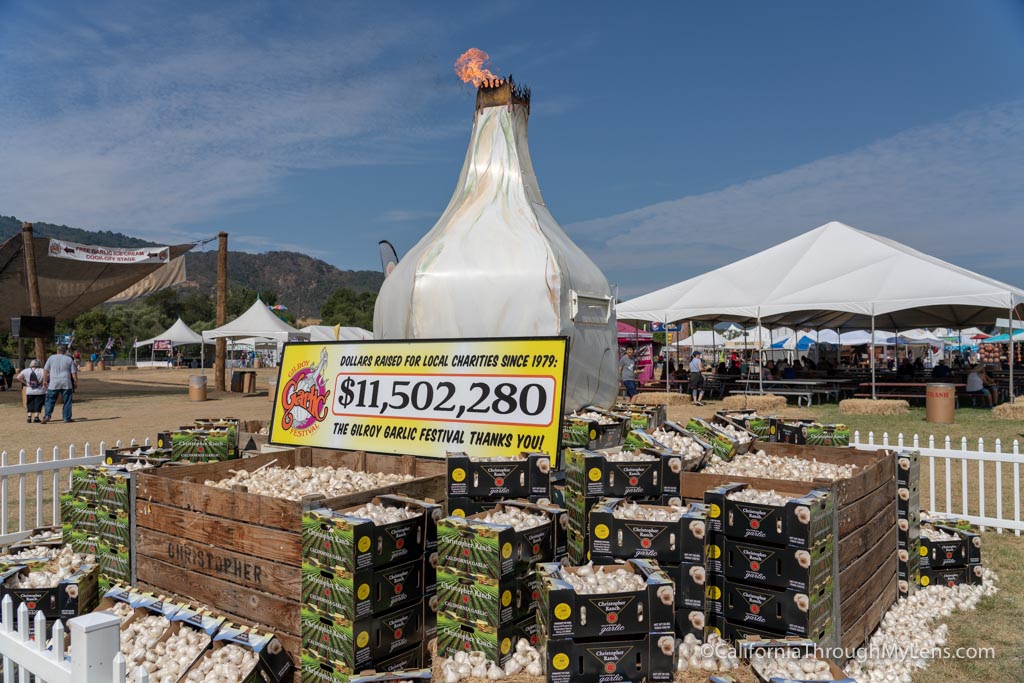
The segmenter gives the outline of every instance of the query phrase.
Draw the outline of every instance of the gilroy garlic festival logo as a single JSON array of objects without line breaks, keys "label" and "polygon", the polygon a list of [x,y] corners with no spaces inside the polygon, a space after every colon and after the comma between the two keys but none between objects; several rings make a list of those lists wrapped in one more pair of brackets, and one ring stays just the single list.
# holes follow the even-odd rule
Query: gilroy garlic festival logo
[{"label": "gilroy garlic festival logo", "polygon": [[327,366],[327,350],[322,348],[319,365],[310,368],[310,361],[304,361],[292,370],[292,377],[284,386],[281,397],[282,417],[281,425],[283,429],[292,431],[296,437],[314,433],[328,414],[328,399],[330,392],[326,387],[325,371]]}]

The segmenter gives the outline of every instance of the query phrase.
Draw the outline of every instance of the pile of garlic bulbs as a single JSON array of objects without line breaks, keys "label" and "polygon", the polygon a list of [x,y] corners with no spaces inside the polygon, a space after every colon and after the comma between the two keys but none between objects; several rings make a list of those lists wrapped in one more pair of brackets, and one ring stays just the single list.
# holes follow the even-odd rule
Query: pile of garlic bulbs
[{"label": "pile of garlic bulbs", "polygon": [[687,459],[694,458],[699,458],[703,456],[705,449],[698,441],[691,437],[672,430],[667,430],[660,428],[654,431],[652,436],[655,440],[669,448],[673,452],[682,455]]},{"label": "pile of garlic bulbs", "polygon": [[123,628],[120,635],[120,650],[127,660],[130,678],[138,666],[143,666],[148,662],[152,663],[147,657],[147,653],[155,653],[157,642],[170,625],[170,621],[165,616],[153,614],[135,620]]},{"label": "pile of garlic bulbs", "polygon": [[765,680],[775,677],[791,680],[810,681],[830,681],[834,680],[827,661],[818,659],[814,656],[802,654],[789,650],[781,650],[764,649],[754,652],[750,658],[750,663],[753,669]]},{"label": "pile of garlic bulbs", "polygon": [[792,498],[776,493],[774,489],[766,491],[751,488],[747,488],[727,494],[727,498],[734,501],[751,503],[762,505],[783,506],[787,504]]},{"label": "pile of garlic bulbs", "polygon": [[627,501],[616,506],[613,511],[613,516],[618,519],[623,519],[662,522],[671,522],[680,519],[688,510],[688,506],[674,505],[667,507],[648,505],[641,505],[631,501]]},{"label": "pile of garlic bulbs", "polygon": [[637,591],[642,590],[648,585],[644,578],[622,567],[614,567],[610,565],[595,567],[591,562],[584,565],[574,567],[575,571],[561,571],[560,575],[578,594],[604,594],[629,591]]},{"label": "pile of garlic bulbs", "polygon": [[616,423],[616,420],[609,416],[593,411],[585,411],[581,413],[578,413],[574,411],[570,417],[578,418],[586,420],[595,421],[599,424],[604,425],[612,424]]},{"label": "pile of garlic bulbs", "polygon": [[239,683],[256,665],[258,661],[258,655],[254,652],[235,644],[231,643],[208,653],[187,676],[185,680],[192,683]]},{"label": "pile of garlic bulbs", "polygon": [[247,487],[248,492],[256,494],[291,500],[299,500],[306,495],[317,494],[332,497],[403,483],[414,479],[412,475],[357,472],[343,467],[310,467],[300,466],[293,469],[282,467],[269,467],[251,472],[244,470],[233,472],[233,476],[218,481],[206,480],[204,485],[226,489],[238,485]]},{"label": "pile of garlic bulbs", "polygon": [[74,553],[70,545],[64,545],[52,555],[43,568],[31,571],[26,574],[18,574],[9,579],[8,586],[14,588],[46,588],[55,587],[71,576],[84,564],[94,561],[94,556]]},{"label": "pile of garlic bulbs", "polygon": [[522,637],[517,643],[513,654],[503,667],[485,657],[481,651],[459,652],[449,659],[442,659],[440,667],[445,683],[458,683],[462,680],[472,678],[494,680],[501,680],[507,677],[522,674],[537,677],[543,676],[543,667],[540,660],[540,653]]},{"label": "pile of garlic bulbs", "polygon": [[370,519],[376,525],[385,525],[402,521],[414,518],[423,514],[422,510],[413,510],[407,507],[392,506],[392,507],[376,504],[371,502],[364,505],[355,510],[343,512],[347,515],[362,518]]},{"label": "pile of garlic bulbs", "polygon": [[128,603],[122,602],[117,602],[111,607],[104,611],[119,617],[122,623],[122,624],[130,618],[134,612],[134,610]]},{"label": "pile of garlic bulbs", "polygon": [[676,672],[693,671],[702,671],[712,675],[717,672],[724,673],[737,669],[740,665],[739,659],[736,651],[731,645],[721,639],[718,634],[712,633],[707,636],[707,641],[703,643],[695,637],[692,633],[688,633],[678,644],[676,666]]},{"label": "pile of garlic bulbs", "polygon": [[[144,661],[139,663],[150,675],[150,679],[159,683],[174,683],[180,679],[196,659],[210,643],[211,637],[205,633],[188,627],[182,626],[178,632],[163,642],[155,644],[144,653]],[[133,676],[129,676],[129,680],[135,680]]]},{"label": "pile of garlic bulbs", "polygon": [[486,523],[507,526],[511,526],[517,531],[523,531],[550,523],[551,519],[546,513],[534,512],[515,507],[505,507],[500,510],[496,509],[484,512],[475,520]]},{"label": "pile of garlic bulbs", "polygon": [[922,525],[920,529],[921,535],[931,541],[943,541],[958,540],[960,537],[942,530],[927,526]]},{"label": "pile of garlic bulbs", "polygon": [[56,541],[60,541],[62,538],[62,530],[58,529],[59,530],[45,530],[27,537],[23,542],[28,543],[43,543]]},{"label": "pile of garlic bulbs", "polygon": [[613,462],[627,462],[650,461],[657,460],[656,456],[644,453],[640,451],[619,451],[606,454],[606,460]]},{"label": "pile of garlic bulbs", "polygon": [[715,424],[714,426],[719,430],[727,434],[736,440],[739,444],[745,444],[752,441],[752,436],[747,430],[730,424]]},{"label": "pile of garlic bulbs", "polygon": [[852,478],[857,465],[842,465],[784,456],[770,455],[761,450],[733,457],[732,461],[726,461],[715,456],[704,469],[706,473],[799,481],[812,481],[818,479],[835,480]]},{"label": "pile of garlic bulbs", "polygon": [[933,658],[920,653],[943,647],[947,641],[948,627],[937,621],[951,616],[955,610],[973,610],[981,598],[998,592],[995,573],[985,567],[981,585],[962,584],[952,587],[936,585],[917,590],[914,594],[897,602],[883,618],[879,627],[855,659],[847,665],[846,672],[860,683],[910,683],[913,673],[928,666]]}]

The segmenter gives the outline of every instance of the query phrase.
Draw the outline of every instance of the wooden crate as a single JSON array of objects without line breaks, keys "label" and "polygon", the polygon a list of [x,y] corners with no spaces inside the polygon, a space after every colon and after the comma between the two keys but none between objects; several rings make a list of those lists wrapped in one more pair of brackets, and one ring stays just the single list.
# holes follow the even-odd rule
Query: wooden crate
[{"label": "wooden crate", "polygon": [[802,494],[814,489],[829,488],[835,497],[838,520],[838,553],[839,629],[841,646],[850,650],[864,643],[880,622],[882,617],[897,598],[896,559],[897,546],[895,460],[894,452],[888,450],[872,451],[774,443],[761,446],[772,455],[796,457],[838,464],[854,464],[858,466],[854,477],[837,481],[807,482],[688,472],[681,473],[680,496],[701,501],[705,490],[729,482],[744,482],[761,489],[774,489],[781,492]]},{"label": "wooden crate", "polygon": [[[377,495],[399,492],[420,499],[445,500],[445,462],[399,456],[302,448],[231,461],[159,469],[138,476],[136,491],[136,571],[140,587],[177,595],[193,604],[203,604],[237,622],[255,624],[277,634],[298,668],[301,637],[299,606],[301,602],[301,517],[305,510],[324,506],[336,509],[365,503]],[[417,479],[391,486],[329,499],[295,501],[206,486],[203,481],[221,479],[240,469],[251,471],[276,460],[275,466],[343,466],[358,471],[413,474]]]}]

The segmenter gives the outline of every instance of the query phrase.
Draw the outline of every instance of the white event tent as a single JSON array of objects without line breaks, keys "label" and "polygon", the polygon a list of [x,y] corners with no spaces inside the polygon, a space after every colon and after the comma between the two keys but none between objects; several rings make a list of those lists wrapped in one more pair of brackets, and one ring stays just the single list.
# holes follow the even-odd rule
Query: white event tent
[{"label": "white event tent", "polygon": [[208,342],[221,338],[236,340],[258,337],[283,343],[294,339],[307,340],[311,337],[309,333],[292,327],[274,314],[258,297],[253,305],[246,311],[238,317],[222,326],[202,333],[203,339]]},{"label": "white event tent", "polygon": [[834,221],[754,255],[715,270],[625,302],[616,307],[618,318],[669,323],[682,320],[726,320],[775,326],[784,325],[806,329],[875,329],[878,324],[897,331],[930,325],[961,327],[991,324],[999,315],[1020,319],[1024,310],[1024,290],[970,271],[918,251],[890,239]]},{"label": "white event tent", "polygon": [[318,342],[341,341],[355,341],[372,340],[373,336],[372,332],[355,326],[342,326],[337,328],[338,330],[337,337],[335,331],[337,327],[328,325],[308,325],[301,330],[310,334],[310,341]]},{"label": "white event tent", "polygon": [[[152,346],[157,341],[167,341],[172,348],[182,345],[188,345],[195,344],[200,345],[204,343],[203,338],[200,334],[195,332],[185,324],[180,316],[171,327],[161,333],[150,339],[142,341],[136,341],[133,345],[133,349],[136,349],[136,364],[138,366],[137,349],[146,346]],[[155,365],[151,355],[150,365]]]}]

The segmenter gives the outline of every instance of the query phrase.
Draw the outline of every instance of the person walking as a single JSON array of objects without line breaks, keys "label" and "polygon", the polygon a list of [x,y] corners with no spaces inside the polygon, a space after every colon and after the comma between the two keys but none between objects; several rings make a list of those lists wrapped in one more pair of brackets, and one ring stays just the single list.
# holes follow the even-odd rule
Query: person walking
[{"label": "person walking", "polygon": [[26,397],[27,423],[40,423],[40,413],[43,408],[46,391],[44,383],[44,372],[40,367],[38,359],[33,359],[30,363],[30,367],[23,370],[16,377],[17,381],[25,387]]},{"label": "person walking", "polygon": [[635,351],[634,347],[628,346],[625,351],[625,355],[620,358],[619,365],[620,380],[625,390],[627,397],[629,403],[633,403],[637,394],[636,381],[636,368]]},{"label": "person walking", "polygon": [[14,367],[6,356],[0,356],[0,391],[5,391],[9,388],[13,388],[13,379],[15,371]]},{"label": "person walking", "polygon": [[703,365],[700,351],[693,351],[689,365],[689,370],[690,374],[689,381],[689,389],[693,397],[693,403],[697,406],[703,406],[704,388],[704,377],[702,373]]},{"label": "person walking", "polygon": [[65,423],[73,422],[72,413],[73,392],[77,389],[78,379],[78,369],[72,358],[66,355],[67,347],[60,344],[56,354],[48,358],[44,366],[43,381],[46,386],[46,394],[44,412],[41,423],[45,424],[49,421],[56,403],[58,393],[62,394],[62,416]]}]

